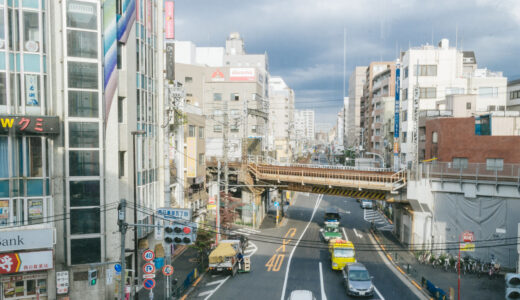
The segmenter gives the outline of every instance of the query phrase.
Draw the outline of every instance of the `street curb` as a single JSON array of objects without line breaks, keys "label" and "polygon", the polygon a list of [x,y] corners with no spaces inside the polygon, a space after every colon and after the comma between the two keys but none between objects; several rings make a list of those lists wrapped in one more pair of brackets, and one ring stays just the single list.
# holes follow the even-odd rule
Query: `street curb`
[{"label": "street curb", "polygon": [[196,281],[192,284],[188,290],[180,299],[181,300],[185,300],[195,289],[198,284],[203,278],[207,273],[208,269],[206,269],[204,273],[202,273]]},{"label": "street curb", "polygon": [[424,290],[414,279],[410,278],[402,268],[395,263],[391,256],[386,250],[386,248],[382,244],[379,238],[375,234],[371,228],[370,232],[372,236],[376,241],[379,246],[383,251],[385,255],[385,256],[396,269],[413,285],[425,296],[429,299],[433,299],[431,295]]}]

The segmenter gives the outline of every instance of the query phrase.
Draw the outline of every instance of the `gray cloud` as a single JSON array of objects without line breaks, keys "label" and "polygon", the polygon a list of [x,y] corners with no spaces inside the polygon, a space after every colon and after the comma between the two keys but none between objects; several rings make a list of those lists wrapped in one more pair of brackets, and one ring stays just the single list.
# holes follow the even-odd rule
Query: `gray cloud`
[{"label": "gray cloud", "polygon": [[306,0],[260,0],[256,1],[222,0],[177,0],[176,5],[176,35],[179,40],[191,40],[199,46],[223,46],[226,38],[230,32],[237,31],[244,37],[247,53],[268,53],[271,74],[282,76],[295,91],[297,107],[308,108],[310,103],[322,103],[319,114],[330,123],[334,123],[336,113],[342,105],[343,73],[343,29],[347,28],[347,78],[356,65],[368,65],[372,61],[396,59],[398,51],[432,42],[436,44],[442,37],[450,38],[451,45],[455,45],[456,29],[458,27],[458,48],[475,51],[479,65],[495,71],[503,71],[506,77],[520,77],[520,63],[517,56],[520,51],[520,40],[518,36],[520,25],[520,0],[365,0],[361,1],[331,0],[324,1]]}]

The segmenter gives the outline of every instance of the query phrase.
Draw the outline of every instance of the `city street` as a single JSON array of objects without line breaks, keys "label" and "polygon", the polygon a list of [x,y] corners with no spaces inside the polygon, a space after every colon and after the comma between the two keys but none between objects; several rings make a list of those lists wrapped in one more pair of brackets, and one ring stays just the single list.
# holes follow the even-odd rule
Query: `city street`
[{"label": "city street", "polygon": [[194,292],[190,295],[189,299],[233,299],[243,298],[247,290],[247,299],[287,299],[293,290],[311,290],[317,299],[349,299],[346,294],[341,272],[332,270],[329,253],[324,242],[320,241],[319,230],[322,223],[324,210],[331,207],[339,208],[341,215],[341,227],[347,239],[353,242],[356,248],[356,259],[365,265],[373,278],[377,293],[371,299],[419,299],[417,289],[412,290],[396,276],[383,261],[382,256],[376,251],[362,251],[375,248],[368,232],[370,222],[364,220],[364,214],[358,203],[353,199],[312,194],[299,194],[289,209],[286,224],[277,228],[264,228],[260,233],[248,235],[250,239],[258,248],[252,257],[252,271],[232,277],[207,275]]}]

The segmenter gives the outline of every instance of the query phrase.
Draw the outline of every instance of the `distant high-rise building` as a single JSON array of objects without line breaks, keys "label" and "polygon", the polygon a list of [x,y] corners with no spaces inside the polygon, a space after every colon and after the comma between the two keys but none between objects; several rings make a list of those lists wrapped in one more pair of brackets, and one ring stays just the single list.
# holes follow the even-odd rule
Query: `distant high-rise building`
[{"label": "distant high-rise building", "polygon": [[290,142],[294,141],[294,92],[285,82],[282,78],[273,76],[269,78],[269,133],[268,137],[270,150],[276,153],[276,159],[282,162],[289,162],[292,155],[292,149],[295,145]]},{"label": "distant high-rise building", "polygon": [[346,136],[345,140],[347,147],[359,146],[361,132],[360,119],[361,102],[361,98],[363,94],[363,88],[366,78],[366,66],[360,66],[355,68],[350,77],[349,82],[349,90],[348,105],[345,106],[346,108],[345,118],[347,122],[346,131]]},{"label": "distant high-rise building", "polygon": [[312,144],[315,138],[315,115],[314,110],[295,110],[295,131],[297,139],[305,139],[308,145]]}]

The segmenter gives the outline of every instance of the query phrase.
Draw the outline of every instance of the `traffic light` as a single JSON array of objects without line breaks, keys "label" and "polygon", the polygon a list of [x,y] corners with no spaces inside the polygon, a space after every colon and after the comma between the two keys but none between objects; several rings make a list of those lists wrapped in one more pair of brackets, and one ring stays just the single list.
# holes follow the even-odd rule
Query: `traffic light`
[{"label": "traffic light", "polygon": [[89,285],[91,286],[95,286],[97,282],[98,272],[96,269],[91,269],[89,270],[88,271],[88,275]]},{"label": "traffic light", "polygon": [[173,226],[169,225],[166,225],[164,228],[164,241],[166,244],[170,244],[173,243],[174,239],[173,233],[174,231]]},{"label": "traffic light", "polygon": [[505,277],[506,285],[506,299],[520,299],[520,274],[511,273],[507,273]]},{"label": "traffic light", "polygon": [[182,224],[169,225],[165,226],[164,230],[165,234],[164,240],[166,244],[183,244],[185,245],[189,244],[193,244],[196,238],[196,223],[190,223]]}]

